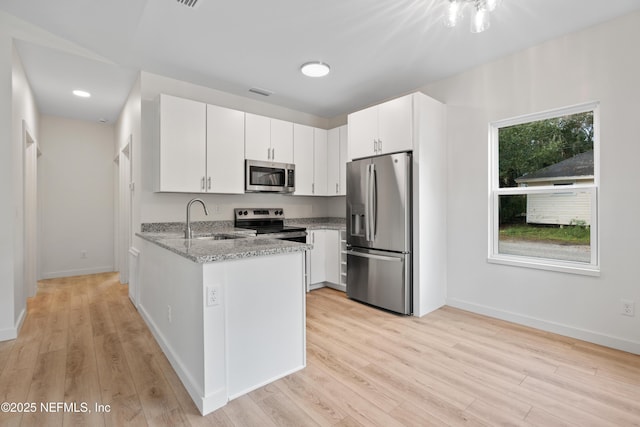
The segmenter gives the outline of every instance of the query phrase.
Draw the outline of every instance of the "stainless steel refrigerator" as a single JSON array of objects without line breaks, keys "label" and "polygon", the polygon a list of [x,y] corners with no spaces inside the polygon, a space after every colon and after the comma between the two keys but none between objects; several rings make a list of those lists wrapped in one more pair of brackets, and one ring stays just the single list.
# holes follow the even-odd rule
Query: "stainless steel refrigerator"
[{"label": "stainless steel refrigerator", "polygon": [[347,164],[347,294],[350,298],[392,311],[405,314],[412,314],[412,154],[407,152],[356,160]]}]

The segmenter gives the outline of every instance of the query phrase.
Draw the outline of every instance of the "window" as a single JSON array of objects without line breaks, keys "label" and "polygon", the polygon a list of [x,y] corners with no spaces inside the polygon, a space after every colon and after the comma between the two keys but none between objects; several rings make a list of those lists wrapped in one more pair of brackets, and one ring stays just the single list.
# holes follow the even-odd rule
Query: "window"
[{"label": "window", "polygon": [[599,274],[597,206],[599,179],[599,107],[597,102],[490,123],[491,156],[490,175],[490,239],[489,262],[592,275]]}]

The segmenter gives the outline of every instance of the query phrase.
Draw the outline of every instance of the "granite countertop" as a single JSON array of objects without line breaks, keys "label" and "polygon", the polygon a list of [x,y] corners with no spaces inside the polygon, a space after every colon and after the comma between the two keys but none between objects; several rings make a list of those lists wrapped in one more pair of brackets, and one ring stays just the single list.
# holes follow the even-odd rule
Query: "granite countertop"
[{"label": "granite countertop", "polygon": [[346,230],[346,222],[345,218],[335,217],[321,217],[317,218],[303,218],[285,219],[285,225],[292,225],[304,227],[308,229],[323,229],[342,230]]},{"label": "granite countertop", "polygon": [[[142,232],[135,235],[197,263],[205,263],[285,253],[299,252],[312,249],[313,245],[265,237],[255,237],[255,231],[241,228],[235,228],[232,221],[214,221],[212,222],[196,222],[192,223],[194,238],[187,240],[183,236],[184,223],[150,223],[142,224]],[[285,224],[299,226],[309,229],[331,229],[342,230],[346,229],[344,218],[298,218],[285,220]],[[230,236],[236,237],[224,240],[216,240],[214,236]]]},{"label": "granite countertop", "polygon": [[136,235],[148,241],[197,263],[206,263],[286,253],[300,252],[311,249],[313,245],[283,240],[257,237],[252,234],[247,234],[248,230],[238,231],[239,238],[235,238],[223,240],[215,240],[214,235],[219,234],[225,234],[229,233],[213,233],[206,236],[200,235],[188,240],[178,233],[156,233],[150,232],[136,233]]}]

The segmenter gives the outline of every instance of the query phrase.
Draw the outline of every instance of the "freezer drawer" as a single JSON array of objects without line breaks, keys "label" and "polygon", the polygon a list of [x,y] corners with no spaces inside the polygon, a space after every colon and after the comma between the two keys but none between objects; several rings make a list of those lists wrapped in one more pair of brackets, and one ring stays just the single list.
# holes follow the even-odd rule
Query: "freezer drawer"
[{"label": "freezer drawer", "polygon": [[350,298],[392,311],[404,314],[412,314],[411,254],[402,254],[375,250],[350,248],[347,252],[347,294]]}]

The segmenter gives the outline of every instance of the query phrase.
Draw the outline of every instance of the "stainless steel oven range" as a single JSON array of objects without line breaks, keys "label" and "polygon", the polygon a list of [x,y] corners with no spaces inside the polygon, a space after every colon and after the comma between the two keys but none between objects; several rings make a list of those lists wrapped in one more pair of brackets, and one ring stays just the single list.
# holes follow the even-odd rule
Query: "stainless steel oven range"
[{"label": "stainless steel oven range", "polygon": [[257,237],[268,238],[272,238],[305,243],[307,234],[306,228],[293,226],[284,226],[284,212],[282,208],[236,208],[234,211],[234,227],[255,230]]}]

